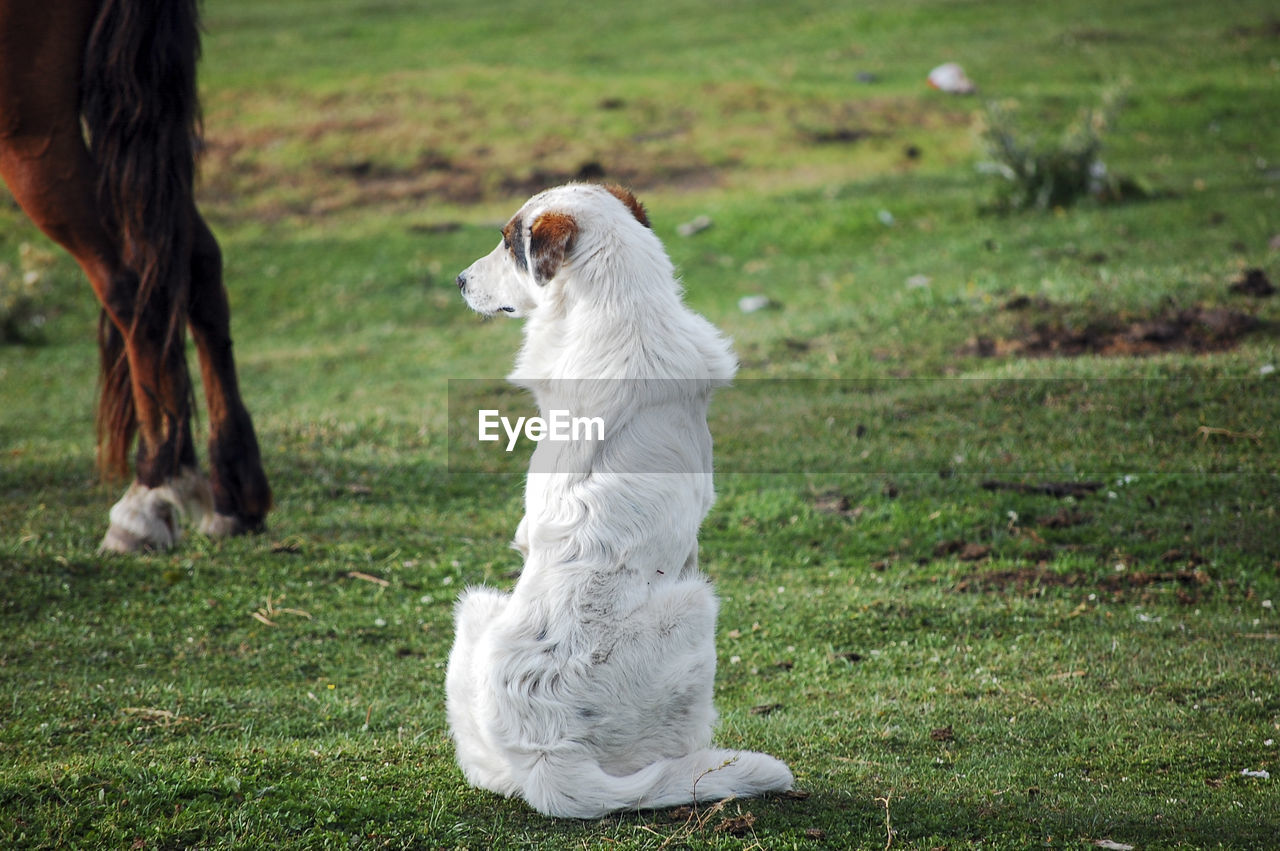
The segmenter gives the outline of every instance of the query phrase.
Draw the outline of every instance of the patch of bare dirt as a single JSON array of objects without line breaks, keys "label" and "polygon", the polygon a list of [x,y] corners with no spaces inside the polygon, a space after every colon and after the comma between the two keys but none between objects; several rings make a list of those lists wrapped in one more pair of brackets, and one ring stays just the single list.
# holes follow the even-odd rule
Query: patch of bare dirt
[{"label": "patch of bare dirt", "polygon": [[883,96],[879,97],[862,97],[845,101],[813,100],[788,107],[786,111],[787,120],[800,138],[811,144],[853,144],[868,140],[892,138],[904,132],[945,127],[968,127],[972,120],[970,110],[960,107],[943,107],[931,102],[926,105],[902,97]]},{"label": "patch of bare dirt", "polygon": [[847,518],[856,518],[864,512],[864,507],[853,503],[848,496],[835,491],[824,491],[813,496],[812,501],[814,509],[820,513],[836,515]]},{"label": "patch of bare dirt", "polygon": [[991,553],[991,546],[973,542],[968,542],[962,539],[949,539],[941,542],[933,548],[933,556],[937,558],[952,556],[961,561],[980,561],[986,559]]},{"label": "patch of bare dirt", "polygon": [[[720,184],[722,171],[735,165],[731,157],[712,164],[688,147],[676,148],[641,133],[614,139],[602,139],[587,114],[581,132],[569,138],[543,127],[528,139],[489,138],[483,133],[488,116],[463,96],[433,102],[443,115],[437,119],[423,118],[431,112],[402,93],[389,97],[382,114],[366,115],[362,106],[340,99],[331,105],[320,100],[311,106],[315,119],[245,127],[232,120],[209,122],[202,152],[200,195],[204,202],[267,219],[290,215],[316,215],[383,205],[471,204],[523,196],[569,180],[612,180],[642,191],[671,187],[704,188]],[[619,108],[602,102],[601,112]],[[464,145],[459,138],[482,140]],[[448,123],[449,115],[463,125]],[[680,128],[663,132],[679,135]]]},{"label": "patch of bare dirt", "polygon": [[1280,39],[1280,17],[1272,17],[1256,25],[1241,25],[1234,27],[1229,31],[1232,36],[1240,38]]},{"label": "patch of bare dirt", "polygon": [[1102,483],[1093,481],[1077,482],[1046,482],[1038,483],[1010,482],[998,480],[986,480],[980,485],[983,489],[992,491],[1003,490],[1031,494],[1038,494],[1059,497],[1070,497],[1081,498],[1096,492],[1102,488]]},{"label": "patch of bare dirt", "polygon": [[1073,509],[1064,507],[1055,513],[1038,518],[1036,522],[1038,526],[1044,528],[1059,529],[1085,525],[1092,521],[1092,515]]},{"label": "patch of bare dirt", "polygon": [[[620,150],[609,160],[589,158],[572,165],[562,165],[554,155],[512,171],[491,160],[484,151],[452,158],[429,150],[407,165],[395,165],[367,158],[348,161],[318,160],[298,165],[287,175],[254,164],[250,159],[240,159],[242,142],[213,142],[206,151],[202,194],[215,203],[249,203],[254,213],[268,218],[288,213],[313,215],[397,203],[428,205],[434,202],[465,204],[530,195],[549,186],[575,180],[609,180],[627,185],[639,192],[675,185],[685,188],[716,186],[721,178],[717,169],[689,154],[676,158],[659,159],[642,150]],[[266,196],[245,186],[273,184],[281,198]]]},{"label": "patch of bare dirt", "polygon": [[972,574],[959,580],[952,589],[959,593],[996,592],[1033,593],[1046,588],[1093,588],[1115,595],[1161,586],[1173,586],[1188,595],[1209,585],[1211,580],[1208,574],[1192,567],[1166,571],[1129,570],[1100,577],[1079,572],[1055,572],[1044,566],[1034,566]]},{"label": "patch of bare dirt", "polygon": [[1264,270],[1257,268],[1251,268],[1245,271],[1241,278],[1229,286],[1230,291],[1237,294],[1261,298],[1275,295],[1276,288],[1269,279]]},{"label": "patch of bare dirt", "polygon": [[752,831],[757,819],[752,813],[748,811],[737,816],[722,818],[715,828],[715,832],[727,833],[736,837],[743,837]]},{"label": "patch of bare dirt", "polygon": [[1142,356],[1170,352],[1205,353],[1232,350],[1245,337],[1262,329],[1265,323],[1251,314],[1225,308],[1197,304],[1182,308],[1172,307],[1152,316],[1125,314],[1108,317],[1075,318],[1046,300],[1021,296],[1009,300],[1002,309],[1007,313],[1018,313],[1009,335],[979,334],[969,340],[961,350],[962,354],[983,357],[1021,356],[1044,357],[1073,357],[1087,355],[1118,356]]}]

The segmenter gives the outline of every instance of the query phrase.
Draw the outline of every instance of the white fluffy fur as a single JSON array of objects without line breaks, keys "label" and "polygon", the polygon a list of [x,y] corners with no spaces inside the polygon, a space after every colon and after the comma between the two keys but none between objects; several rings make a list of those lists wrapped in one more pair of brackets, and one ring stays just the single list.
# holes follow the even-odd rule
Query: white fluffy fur
[{"label": "white fluffy fur", "polygon": [[218,516],[213,512],[212,495],[208,479],[195,469],[183,468],[178,476],[152,489],[135,481],[109,512],[110,525],[100,545],[100,551],[130,553],[142,550],[163,550],[171,548],[180,540],[184,523],[199,523],[202,532],[218,534]]},{"label": "white fluffy fur", "polygon": [[[515,546],[526,555],[522,573],[511,594],[479,586],[465,591],[456,609],[456,635],[447,673],[447,711],[459,763],[469,783],[508,796],[519,795],[544,815],[589,818],[624,809],[652,808],[787,790],[794,780],[783,762],[762,753],[713,749],[716,596],[697,564],[697,531],[713,500],[706,410],[711,390],[730,381],[737,367],[728,342],[708,321],[685,308],[671,264],[659,240],[611,193],[595,185],[571,184],[536,195],[517,214],[526,251],[533,253],[528,229],[545,213],[568,214],[577,227],[561,267],[543,284],[503,244],[458,276],[465,300],[476,310],[526,317],[524,341],[511,378],[531,390],[544,413],[550,405],[606,420],[604,445],[540,443],[530,470],[568,469],[575,472],[531,472]],[[548,453],[566,453],[553,468]]]}]

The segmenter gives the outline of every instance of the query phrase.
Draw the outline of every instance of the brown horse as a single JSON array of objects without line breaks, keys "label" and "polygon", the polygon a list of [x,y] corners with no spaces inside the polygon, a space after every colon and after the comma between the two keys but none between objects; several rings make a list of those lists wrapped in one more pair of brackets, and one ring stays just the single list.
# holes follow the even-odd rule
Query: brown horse
[{"label": "brown horse", "polygon": [[[219,246],[194,204],[193,187],[199,123],[195,71],[200,47],[197,0],[0,0],[0,174],[29,218],[78,260],[102,305],[99,332],[101,383],[97,418],[100,468],[106,475],[129,475],[129,450],[137,435],[135,481],[113,509],[101,549],[124,552],[171,547],[179,538],[184,521],[213,536],[259,530],[272,501],[252,424],[237,387]],[[190,425],[195,399],[184,352],[188,325],[197,347],[209,415],[211,476],[200,474]]]}]

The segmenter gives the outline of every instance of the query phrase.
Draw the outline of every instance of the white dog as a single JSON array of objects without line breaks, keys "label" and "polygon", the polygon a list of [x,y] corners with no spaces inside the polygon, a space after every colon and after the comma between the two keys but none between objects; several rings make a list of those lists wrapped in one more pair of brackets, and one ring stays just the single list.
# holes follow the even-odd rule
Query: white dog
[{"label": "white dog", "polygon": [[543,814],[591,819],[616,810],[654,808],[788,790],[794,779],[784,763],[763,753],[711,749],[717,599],[697,564],[697,531],[713,500],[707,408],[712,388],[729,383],[737,368],[728,342],[710,323],[684,306],[671,263],[635,197],[618,187],[571,183],[536,195],[504,226],[502,244],[457,277],[462,296],[474,310],[526,318],[524,343],[510,379],[532,391],[544,415],[552,406],[603,419],[604,440],[538,444],[531,464],[524,515],[513,543],[526,557],[520,577],[510,595],[485,587],[468,588],[456,606],[456,637],[447,672],[447,712],[460,766],[471,784],[526,801]]}]

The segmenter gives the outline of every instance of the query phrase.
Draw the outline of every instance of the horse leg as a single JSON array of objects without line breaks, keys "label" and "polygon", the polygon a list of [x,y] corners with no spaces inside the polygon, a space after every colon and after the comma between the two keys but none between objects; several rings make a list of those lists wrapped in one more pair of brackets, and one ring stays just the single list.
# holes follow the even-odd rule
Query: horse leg
[{"label": "horse leg", "polygon": [[199,523],[213,511],[209,480],[199,472],[191,429],[191,388],[182,347],[183,328],[176,342],[165,345],[171,311],[170,299],[185,298],[185,293],[156,292],[143,304],[136,304],[136,285],[112,288],[104,300],[111,305],[107,313],[133,319],[123,339],[138,427],[138,443],[135,482],[110,511],[110,526],[101,544],[101,550],[121,552],[169,548],[179,541],[184,523]]},{"label": "horse leg", "polygon": [[194,224],[191,286],[188,320],[197,348],[210,425],[209,451],[213,512],[205,516],[200,530],[215,537],[261,530],[272,501],[271,492],[261,463],[259,448],[252,423],[239,391],[230,335],[230,311],[222,276],[222,259],[217,241],[199,214],[193,211]]},{"label": "horse leg", "polygon": [[[38,227],[73,255],[90,280],[110,323],[102,335],[104,366],[115,370],[115,382],[105,372],[100,412],[115,412],[99,421],[106,426],[106,466],[126,467],[125,456],[136,429],[140,438],[137,480],[111,512],[111,526],[102,544],[103,549],[124,551],[171,546],[177,539],[182,517],[199,515],[209,502],[208,487],[196,471],[189,421],[190,388],[180,344],[163,356],[165,333],[149,338],[148,333],[166,324],[147,314],[151,305],[137,305],[138,277],[124,264],[117,241],[104,224],[96,196],[97,170],[84,144],[78,108],[80,60],[95,4],[33,4],[0,2],[0,31],[26,33],[24,40],[9,40],[0,55],[0,174],[20,205]],[[167,294],[150,300],[159,304],[174,295]]]},{"label": "horse leg", "polygon": [[137,277],[120,260],[114,244],[98,218],[93,188],[92,167],[83,151],[64,157],[68,144],[48,135],[39,147],[48,152],[39,158],[25,155],[27,144],[11,144],[13,139],[0,139],[0,171],[22,208],[43,231],[69,251],[83,268],[104,308],[102,399],[100,403],[100,425],[104,431],[104,463],[110,468],[112,456],[125,457],[135,429],[138,435],[135,481],[110,513],[110,526],[100,548],[121,552],[169,548],[179,540],[183,520],[198,522],[213,506],[208,482],[198,471],[190,425],[190,386],[180,346],[170,347],[170,355],[164,356],[165,323],[153,315],[172,294],[156,294],[145,307],[144,315],[137,316]]}]

